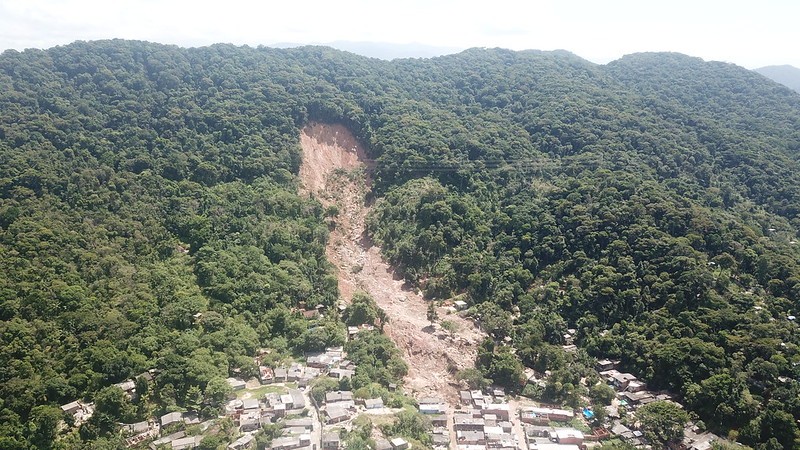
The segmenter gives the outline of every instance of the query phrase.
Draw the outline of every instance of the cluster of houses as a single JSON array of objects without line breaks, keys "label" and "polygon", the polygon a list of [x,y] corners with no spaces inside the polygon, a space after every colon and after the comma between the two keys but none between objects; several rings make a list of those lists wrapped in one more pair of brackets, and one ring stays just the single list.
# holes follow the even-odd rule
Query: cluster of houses
[{"label": "cluster of houses", "polygon": [[[646,384],[630,373],[621,372],[617,370],[619,362],[601,358],[596,365],[596,370],[617,392],[618,401],[606,408],[607,417],[611,419],[610,434],[617,436],[628,443],[639,448],[645,448],[647,444],[642,432],[636,429],[632,429],[622,423],[620,419],[619,407],[633,411],[642,406],[657,401],[674,401],[670,393],[649,391]],[[707,450],[711,448],[711,443],[720,437],[708,432],[699,432],[691,422],[685,429],[682,447],[688,450]],[[679,403],[675,403],[682,407]]]},{"label": "cluster of houses", "polygon": [[329,348],[324,352],[307,354],[306,364],[294,363],[289,366],[283,366],[272,368],[259,365],[259,378],[262,384],[267,384],[291,382],[296,382],[299,387],[307,387],[311,381],[320,376],[325,375],[338,379],[348,378],[353,376],[355,372],[355,364],[348,360],[344,359],[344,352],[342,347]]}]

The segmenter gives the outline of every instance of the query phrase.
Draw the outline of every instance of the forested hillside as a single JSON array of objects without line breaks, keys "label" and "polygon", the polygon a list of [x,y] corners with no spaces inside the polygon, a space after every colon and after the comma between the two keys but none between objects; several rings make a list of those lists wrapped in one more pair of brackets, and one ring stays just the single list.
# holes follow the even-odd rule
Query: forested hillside
[{"label": "forested hillside", "polygon": [[[654,387],[672,390],[710,429],[759,448],[797,448],[800,413],[800,337],[794,317],[800,308],[800,96],[742,68],[673,54],[635,54],[601,67],[569,53],[475,49],[436,59],[381,61],[318,47],[283,50],[220,45],[190,49],[127,41],[104,41],[22,52],[6,51],[0,62],[0,448],[50,447],[62,404],[80,397],[102,399],[111,384],[157,368],[147,403],[163,410],[199,403],[213,410],[217,380],[237,372],[252,373],[252,356],[262,346],[284,356],[344,341],[343,324],[328,318],[313,328],[292,309],[301,304],[332,306],[339,294],[323,249],[328,233],[321,205],[298,195],[299,129],[310,120],[344,123],[366,144],[375,164],[369,231],[399,272],[432,299],[461,295],[496,341],[476,363],[485,375],[521,391],[521,381],[496,361],[552,371],[560,383],[538,394],[545,401],[562,401],[580,394],[581,371],[569,369],[561,348],[567,328],[577,328],[577,346],[595,357],[615,358]],[[70,438],[98,443],[107,438],[117,422],[148,414],[128,404],[124,410],[109,408]],[[499,344],[507,336],[517,351],[511,355]]]}]

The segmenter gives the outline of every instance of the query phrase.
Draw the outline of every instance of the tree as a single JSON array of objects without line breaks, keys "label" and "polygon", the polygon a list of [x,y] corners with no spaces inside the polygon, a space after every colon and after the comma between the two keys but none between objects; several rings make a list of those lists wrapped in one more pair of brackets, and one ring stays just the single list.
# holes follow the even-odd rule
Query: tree
[{"label": "tree", "polygon": [[605,383],[601,382],[594,385],[589,388],[589,396],[596,402],[602,405],[610,405],[615,395],[615,393],[613,389]]},{"label": "tree", "polygon": [[667,401],[656,401],[640,407],[636,412],[636,416],[641,424],[641,427],[647,438],[653,442],[657,442],[665,445],[670,442],[676,442],[683,438],[684,428],[689,419],[688,413],[679,406],[673,402]]},{"label": "tree", "polygon": [[467,386],[470,390],[475,390],[482,389],[491,384],[491,380],[484,378],[483,373],[479,370],[475,368],[467,368],[456,372],[456,379],[465,382]]},{"label": "tree", "polygon": [[54,406],[44,405],[35,406],[31,411],[31,422],[34,426],[31,432],[30,441],[36,448],[43,449],[49,449],[54,444],[58,428],[59,422],[63,419],[64,413],[60,408]]},{"label": "tree", "polygon": [[438,319],[438,312],[436,306],[436,302],[434,301],[429,301],[427,307],[427,319],[431,324],[432,326]]}]

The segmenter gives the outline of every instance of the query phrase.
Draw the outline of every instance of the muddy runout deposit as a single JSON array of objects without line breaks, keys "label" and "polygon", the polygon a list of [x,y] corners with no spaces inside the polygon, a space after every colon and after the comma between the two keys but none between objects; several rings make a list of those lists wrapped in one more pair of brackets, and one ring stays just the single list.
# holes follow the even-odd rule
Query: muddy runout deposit
[{"label": "muddy runout deposit", "polygon": [[370,207],[365,200],[371,181],[366,155],[362,146],[347,128],[340,125],[311,123],[302,130],[300,141],[303,153],[303,161],[300,171],[303,192],[316,198],[324,207],[337,206],[336,226],[331,233],[326,250],[327,257],[336,268],[340,294],[347,303],[351,300],[354,292],[361,290],[370,294],[391,319],[384,331],[400,348],[409,367],[409,372],[405,381],[407,389],[419,395],[439,395],[455,405],[458,392],[451,373],[455,370],[473,367],[482,334],[471,322],[454,314],[446,315],[444,311],[439,311],[440,317],[456,323],[458,330],[454,335],[439,329],[434,330],[427,319],[427,302],[417,293],[405,287],[403,282],[383,259],[379,248],[373,245],[366,232],[366,220]]}]

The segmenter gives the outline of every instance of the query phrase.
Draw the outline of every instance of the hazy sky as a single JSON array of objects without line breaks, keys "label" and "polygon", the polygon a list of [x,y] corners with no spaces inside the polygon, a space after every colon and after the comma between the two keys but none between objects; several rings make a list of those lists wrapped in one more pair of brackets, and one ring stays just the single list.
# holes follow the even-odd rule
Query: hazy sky
[{"label": "hazy sky", "polygon": [[493,0],[478,2],[466,0],[320,0],[253,1],[231,0],[213,2],[200,0],[0,0],[0,49],[46,48],[75,41],[111,38],[139,39],[184,46],[197,46],[220,42],[254,45],[267,45],[280,42],[319,43],[341,40],[423,44],[464,48],[476,46],[521,49],[566,49],[592,61],[604,63],[629,53],[644,51],[675,51],[706,59],[731,62],[750,68],[774,64],[791,64],[800,68],[800,0]]}]

